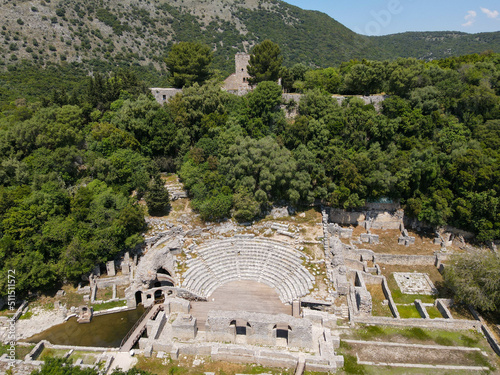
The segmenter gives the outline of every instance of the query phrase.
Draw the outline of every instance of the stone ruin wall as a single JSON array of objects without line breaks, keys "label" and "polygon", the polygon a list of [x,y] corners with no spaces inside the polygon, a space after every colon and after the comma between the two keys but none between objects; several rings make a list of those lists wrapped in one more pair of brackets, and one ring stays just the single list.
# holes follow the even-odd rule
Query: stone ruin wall
[{"label": "stone ruin wall", "polygon": [[167,102],[178,93],[182,93],[182,89],[172,88],[150,88],[150,90],[155,99],[158,103],[162,105],[166,103]]},{"label": "stone ruin wall", "polygon": [[359,211],[347,211],[343,209],[330,209],[329,216],[329,222],[345,225],[357,225],[364,226],[366,230],[371,228],[376,229],[399,229],[402,227],[404,214],[403,210],[399,209],[399,203],[397,209],[373,209],[370,207],[366,207],[366,209]]},{"label": "stone ruin wall", "polygon": [[276,337],[275,331],[277,327],[288,326],[288,343],[290,347],[313,349],[312,324],[310,320],[297,318],[284,314],[271,315],[241,311],[209,311],[206,323],[206,335],[208,341],[231,342],[235,341],[235,326],[230,324],[232,321],[241,322],[246,325],[246,339],[248,344],[255,345],[275,345]]}]

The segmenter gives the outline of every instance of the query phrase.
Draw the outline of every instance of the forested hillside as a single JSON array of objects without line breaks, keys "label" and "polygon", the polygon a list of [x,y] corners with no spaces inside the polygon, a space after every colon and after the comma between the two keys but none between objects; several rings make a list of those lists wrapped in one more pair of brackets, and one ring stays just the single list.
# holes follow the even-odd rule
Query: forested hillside
[{"label": "forested hillside", "polygon": [[[319,70],[307,70],[304,65],[295,65],[287,72],[290,89],[303,92],[296,118],[286,119],[280,105],[282,88],[274,82],[260,82],[254,91],[240,98],[221,90],[217,79],[187,88],[165,106],[160,106],[149,94],[145,85],[129,72],[119,71],[104,77],[83,78],[85,89],[72,95],[57,91],[31,102],[20,100],[2,108],[0,119],[0,262],[4,276],[8,269],[17,269],[19,292],[50,287],[58,281],[76,279],[94,266],[141,242],[145,211],[137,201],[143,197],[164,196],[159,187],[159,172],[178,172],[191,195],[193,208],[205,219],[212,220],[232,216],[243,222],[257,217],[277,201],[308,205],[315,201],[335,207],[356,208],[368,201],[383,198],[399,199],[407,214],[436,226],[450,224],[474,232],[480,242],[500,238],[500,54],[485,54],[452,58],[426,63],[413,59],[402,59],[389,63],[365,60]],[[389,94],[380,113],[357,98],[348,99],[339,106],[331,93],[358,94],[383,91]],[[4,287],[8,277],[0,277],[0,287]],[[290,109],[294,103],[282,103]]]},{"label": "forested hillside", "polygon": [[[327,15],[316,11],[307,11],[278,0],[232,0],[228,1],[162,0],[110,0],[97,2],[89,0],[36,0],[32,1],[5,1],[0,4],[0,71],[20,69],[31,74],[45,76],[39,69],[56,64],[56,69],[71,70],[77,75],[87,75],[91,72],[106,72],[121,67],[132,67],[151,87],[166,85],[164,60],[173,43],[181,41],[197,41],[208,45],[214,52],[214,65],[224,77],[234,71],[234,53],[245,51],[265,39],[271,39],[281,46],[285,64],[302,63],[309,67],[327,67],[356,58],[363,58],[385,60],[400,57],[413,57],[427,60],[487,51],[500,52],[500,33],[469,34],[448,32],[438,33],[407,33],[378,37],[367,37],[356,34]],[[16,88],[11,91],[7,89],[11,79],[0,80],[3,96],[7,92],[9,98],[15,97]],[[21,96],[33,94],[27,90]]]}]

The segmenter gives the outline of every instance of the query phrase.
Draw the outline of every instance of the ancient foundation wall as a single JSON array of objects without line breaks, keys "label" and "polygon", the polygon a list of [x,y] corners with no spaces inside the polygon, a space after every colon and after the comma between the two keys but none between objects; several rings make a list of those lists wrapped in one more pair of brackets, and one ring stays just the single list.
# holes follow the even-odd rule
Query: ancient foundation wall
[{"label": "ancient foundation wall", "polygon": [[[359,211],[347,211],[343,209],[329,209],[329,222],[345,225],[362,225],[367,229],[371,228],[376,229],[400,229],[403,222],[404,211],[397,209],[375,209],[365,208]],[[383,204],[396,207],[400,204],[394,204]]]},{"label": "ancient foundation wall", "polygon": [[382,284],[381,284],[383,292],[389,304],[389,307],[394,317],[399,319],[400,317],[399,312],[395,303],[392,297],[392,295],[386,279],[383,275],[382,280]]},{"label": "ancient foundation wall", "polygon": [[234,322],[240,326],[246,328],[246,340],[248,344],[276,345],[276,339],[277,329],[287,329],[288,333],[288,345],[291,347],[306,348],[310,349],[313,347],[312,332],[312,322],[308,320],[297,318],[284,314],[272,315],[239,311],[209,311],[206,323],[206,332],[207,340],[211,341],[234,342],[235,338],[236,328]]},{"label": "ancient foundation wall", "polygon": [[363,271],[364,269],[364,265],[361,261],[349,259],[345,259],[345,266],[349,267],[348,268],[360,271]]},{"label": "ancient foundation wall", "polygon": [[494,334],[493,334],[485,323],[484,320],[472,306],[469,306],[469,309],[474,317],[481,326],[481,329],[494,351],[500,356],[500,346],[496,339]]},{"label": "ancient foundation wall", "polygon": [[450,311],[449,311],[447,303],[445,303],[445,300],[441,299],[436,299],[436,307],[444,318],[449,319],[453,319],[453,317]]},{"label": "ancient foundation wall", "polygon": [[436,260],[436,256],[414,255],[387,254],[378,254],[374,253],[375,263],[393,265],[406,265],[410,266],[421,265],[435,265]]},{"label": "ancient foundation wall", "polygon": [[331,209],[329,213],[329,221],[335,223],[346,225],[356,225],[360,222],[365,220],[366,215],[362,212],[352,212],[341,209]]},{"label": "ancient foundation wall", "polygon": [[151,92],[159,104],[163,104],[167,102],[174,96],[178,93],[182,93],[182,89],[170,88],[150,88]]},{"label": "ancient foundation wall", "polygon": [[419,299],[416,299],[414,302],[416,308],[419,313],[423,319],[430,319],[430,317],[425,307]]},{"label": "ancient foundation wall", "polygon": [[466,330],[470,329],[479,330],[481,329],[481,323],[478,321],[469,320],[443,319],[440,318],[436,319],[398,319],[382,317],[361,317],[354,317],[353,320],[356,323],[378,325],[383,325],[397,327],[412,327],[432,329],[455,330]]}]

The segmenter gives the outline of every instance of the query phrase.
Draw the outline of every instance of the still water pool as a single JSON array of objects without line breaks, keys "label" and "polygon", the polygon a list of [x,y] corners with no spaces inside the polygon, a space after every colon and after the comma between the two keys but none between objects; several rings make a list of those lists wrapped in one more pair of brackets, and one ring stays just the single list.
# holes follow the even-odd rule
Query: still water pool
[{"label": "still water pool", "polygon": [[119,347],[122,339],[126,335],[143,313],[145,309],[139,305],[136,309],[132,310],[93,317],[91,323],[83,324],[78,324],[75,317],[70,318],[67,322],[54,326],[38,334],[31,337],[25,341],[36,343],[42,340],[48,340],[50,343],[60,345],[84,346],[105,347]]}]

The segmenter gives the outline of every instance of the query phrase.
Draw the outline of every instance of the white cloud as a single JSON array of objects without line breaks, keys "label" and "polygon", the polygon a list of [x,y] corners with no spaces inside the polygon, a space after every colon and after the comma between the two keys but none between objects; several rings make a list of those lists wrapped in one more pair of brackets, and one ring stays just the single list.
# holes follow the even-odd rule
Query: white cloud
[{"label": "white cloud", "polygon": [[492,18],[494,19],[498,17],[500,13],[496,10],[493,10],[493,11],[486,8],[482,8],[481,6],[481,11],[486,14],[488,18]]},{"label": "white cloud", "polygon": [[476,15],[477,17],[477,12],[472,10],[469,10],[464,18],[467,22],[463,24],[462,25],[462,26],[467,27],[472,25],[475,21]]}]

